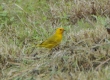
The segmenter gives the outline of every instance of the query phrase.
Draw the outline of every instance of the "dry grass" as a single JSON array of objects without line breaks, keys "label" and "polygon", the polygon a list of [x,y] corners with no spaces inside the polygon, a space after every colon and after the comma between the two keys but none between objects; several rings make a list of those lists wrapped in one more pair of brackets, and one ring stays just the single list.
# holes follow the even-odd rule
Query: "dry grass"
[{"label": "dry grass", "polygon": [[[99,78],[97,76],[102,75],[99,79],[109,79],[109,73],[110,53],[109,55],[110,49],[109,42],[108,40],[110,37],[106,31],[103,27],[97,27],[96,29],[90,30],[82,30],[77,33],[76,32],[73,36],[73,32],[71,35],[71,32],[67,34],[68,37],[64,38],[67,40],[56,50],[50,51],[43,49],[40,50],[35,48],[35,50],[30,54],[32,55],[25,54],[21,54],[25,49],[27,50],[29,49],[24,47],[20,49],[13,45],[6,45],[1,47],[2,53],[4,52],[2,51],[8,51],[3,53],[5,53],[6,54],[1,54],[1,61],[0,59],[2,65],[1,67],[2,75],[1,75],[3,80],[4,77],[6,80],[9,79],[14,79],[12,78],[24,80],[25,79],[29,79],[33,78],[33,79],[37,78],[41,79],[42,78],[46,80],[48,80],[51,78],[55,80],[64,80],[78,79],[88,80],[93,79],[96,73],[97,75],[94,79],[96,80]],[[45,50],[46,51],[41,51],[41,50]],[[99,32],[102,31],[101,33]]]},{"label": "dry grass", "polygon": [[[1,1],[0,12],[0,18],[1,22],[0,29],[0,80],[109,80],[110,78],[110,43],[110,36],[107,32],[105,26],[109,27],[109,23],[110,9],[109,11],[110,4],[109,0],[100,0],[102,1],[97,0],[91,1],[93,0],[86,0],[78,1],[80,0],[75,1],[69,0],[55,0],[51,1],[47,0],[38,1],[32,0],[33,1],[28,0],[24,1],[18,0],[14,1],[12,0],[10,1]],[[34,46],[42,41],[42,39],[45,39],[55,31],[56,27],[60,27],[59,26],[65,27],[66,31],[64,34],[64,37],[62,42],[61,45],[51,51],[50,51],[46,49],[33,47]]]}]

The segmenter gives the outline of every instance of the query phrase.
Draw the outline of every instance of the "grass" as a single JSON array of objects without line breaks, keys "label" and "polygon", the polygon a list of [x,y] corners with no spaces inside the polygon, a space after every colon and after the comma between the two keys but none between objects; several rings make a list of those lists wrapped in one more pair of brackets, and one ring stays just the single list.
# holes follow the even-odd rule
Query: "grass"
[{"label": "grass", "polygon": [[[109,0],[95,0],[94,2],[91,0],[74,1],[70,0],[69,1],[65,0],[52,0],[54,1],[45,0],[39,1],[41,0],[23,0],[25,1],[19,0],[12,0],[8,1],[4,0],[1,0],[0,3],[0,38],[0,80],[110,80],[110,45],[110,36],[107,32],[106,27],[109,28],[110,20],[110,11],[109,9],[110,5]],[[59,46],[51,51],[47,50],[49,49],[42,48],[32,47],[40,43],[54,33],[54,32],[57,27],[64,27],[66,31],[64,34],[62,42]]]}]

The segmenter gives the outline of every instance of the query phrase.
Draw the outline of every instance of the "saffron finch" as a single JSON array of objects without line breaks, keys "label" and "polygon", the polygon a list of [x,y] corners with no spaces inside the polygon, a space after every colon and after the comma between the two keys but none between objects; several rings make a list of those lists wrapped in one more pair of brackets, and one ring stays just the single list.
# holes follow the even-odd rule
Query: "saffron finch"
[{"label": "saffron finch", "polygon": [[42,44],[37,45],[40,47],[43,47],[51,49],[55,47],[60,44],[60,43],[62,39],[63,33],[65,30],[62,28],[57,28],[56,32],[49,38],[41,43]]}]

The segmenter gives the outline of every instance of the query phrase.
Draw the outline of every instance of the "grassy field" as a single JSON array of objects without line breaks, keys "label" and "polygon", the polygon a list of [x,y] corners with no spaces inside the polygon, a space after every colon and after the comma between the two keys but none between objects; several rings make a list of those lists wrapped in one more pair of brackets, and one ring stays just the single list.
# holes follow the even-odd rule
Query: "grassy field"
[{"label": "grassy field", "polygon": [[[108,0],[54,0],[0,0],[0,80],[110,80],[110,34],[108,34],[107,30],[105,29],[110,28],[110,1]],[[54,33],[56,28],[58,28],[59,27],[63,27],[66,31],[64,32],[63,39],[60,45],[50,51],[50,50],[43,48],[39,48],[35,46],[40,43],[46,39]]]}]

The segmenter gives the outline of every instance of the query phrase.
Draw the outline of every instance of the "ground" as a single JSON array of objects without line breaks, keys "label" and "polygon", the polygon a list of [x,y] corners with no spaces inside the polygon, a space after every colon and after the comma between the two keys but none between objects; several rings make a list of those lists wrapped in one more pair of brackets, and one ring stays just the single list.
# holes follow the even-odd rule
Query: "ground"
[{"label": "ground", "polygon": [[[73,0],[8,0],[10,1],[5,0],[1,0],[0,3],[0,38],[0,80],[110,80],[110,34],[109,30],[110,24],[110,1],[108,0]],[[44,40],[46,39],[53,34],[58,27],[62,27],[66,30],[63,35],[63,39],[60,45],[59,45],[51,50],[50,50],[43,48],[37,47],[36,45],[40,43]]]}]

